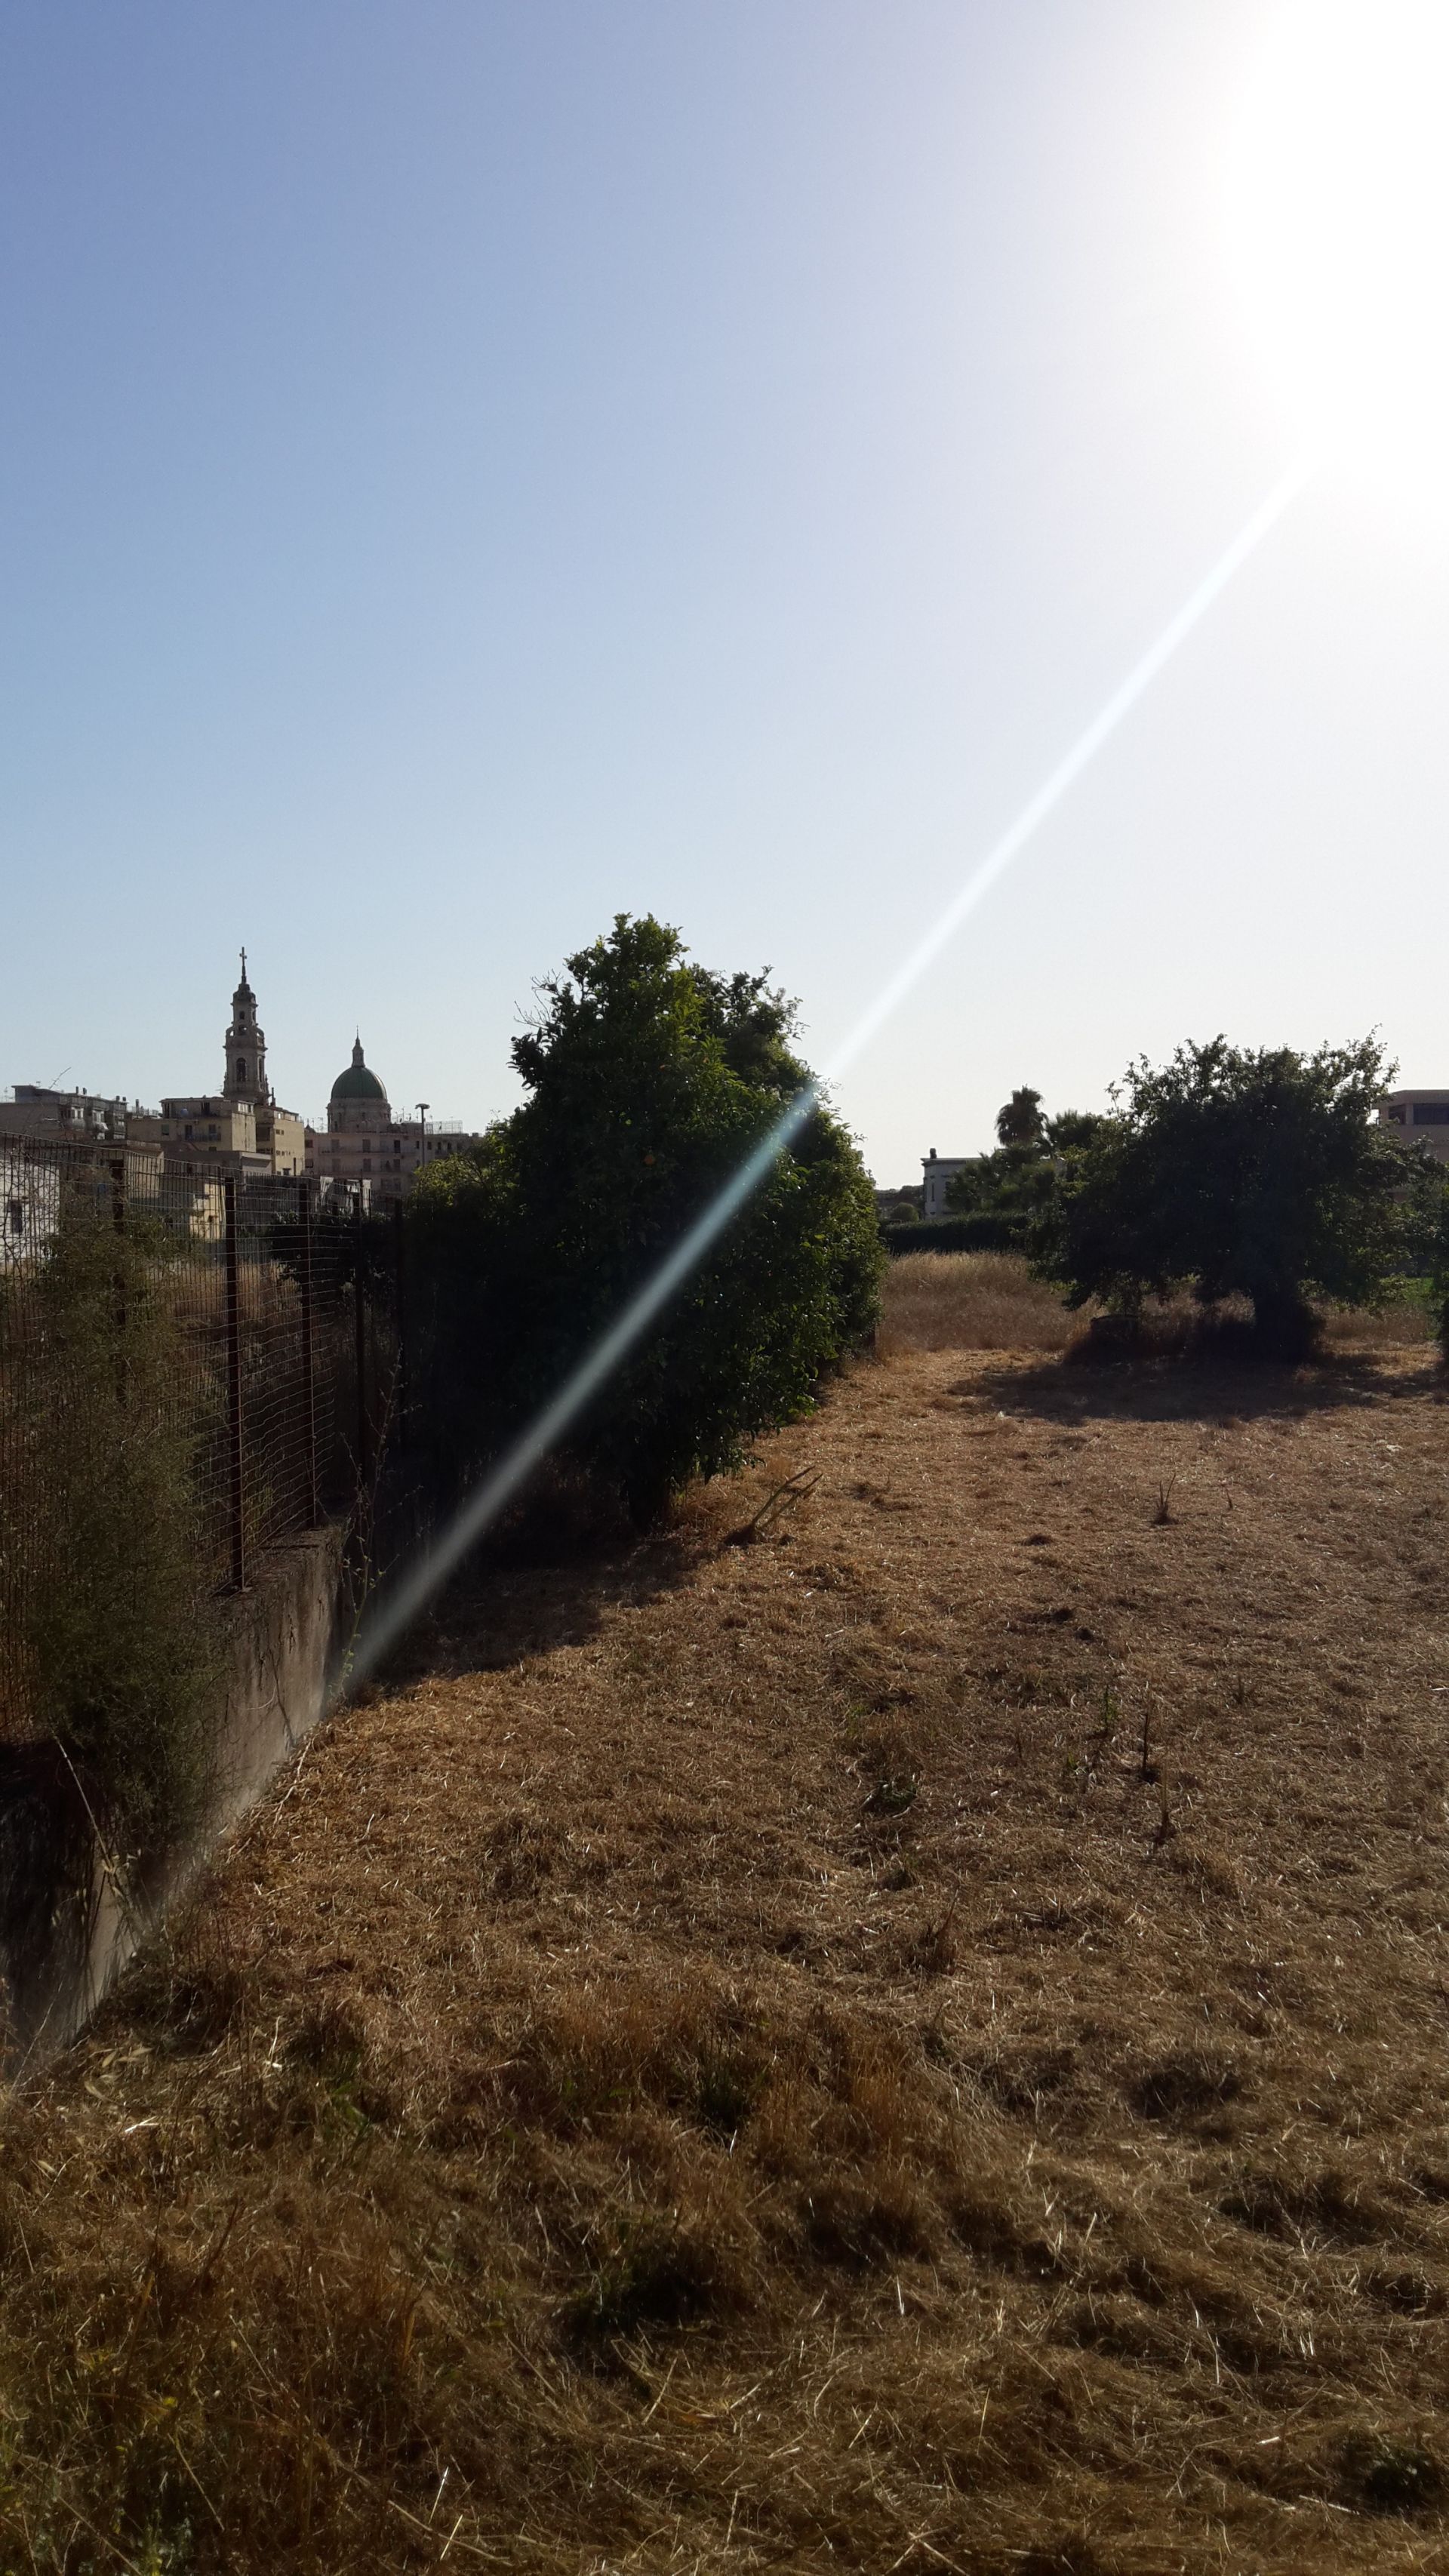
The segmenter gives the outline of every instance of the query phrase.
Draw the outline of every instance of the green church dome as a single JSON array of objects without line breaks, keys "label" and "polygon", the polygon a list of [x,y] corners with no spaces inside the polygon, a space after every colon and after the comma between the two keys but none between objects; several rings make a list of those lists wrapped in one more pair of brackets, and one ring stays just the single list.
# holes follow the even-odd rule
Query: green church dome
[{"label": "green church dome", "polygon": [[349,1100],[373,1100],[385,1102],[387,1096],[379,1078],[365,1065],[360,1037],[354,1043],[351,1064],[337,1078],[332,1087],[330,1098],[333,1103]]}]

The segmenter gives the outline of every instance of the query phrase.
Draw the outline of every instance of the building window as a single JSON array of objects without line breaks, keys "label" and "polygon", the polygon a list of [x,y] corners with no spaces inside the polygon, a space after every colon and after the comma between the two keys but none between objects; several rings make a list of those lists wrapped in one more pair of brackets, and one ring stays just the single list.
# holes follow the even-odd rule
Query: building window
[{"label": "building window", "polygon": [[247,1071],[245,1059],[238,1058],[236,1065],[236,1078],[238,1082],[245,1082]]},{"label": "building window", "polygon": [[22,1236],[24,1232],[24,1220],[25,1216],[24,1203],[20,1200],[12,1198],[8,1201],[7,1216],[8,1234],[13,1238]]},{"label": "building window", "polygon": [[1413,1104],[1412,1121],[1416,1126],[1433,1125],[1441,1126],[1449,1125],[1449,1101],[1417,1101]]}]

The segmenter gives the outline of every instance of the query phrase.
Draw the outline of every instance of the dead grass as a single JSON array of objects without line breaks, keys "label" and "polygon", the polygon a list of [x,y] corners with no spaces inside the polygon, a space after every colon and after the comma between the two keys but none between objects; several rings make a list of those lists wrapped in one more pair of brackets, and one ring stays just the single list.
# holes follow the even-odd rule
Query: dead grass
[{"label": "dead grass", "polygon": [[[878,1347],[883,1358],[933,1349],[1061,1352],[1085,1344],[1093,1308],[1069,1311],[1054,1288],[1032,1276],[1025,1260],[1013,1254],[923,1252],[894,1257],[886,1272]],[[1323,1317],[1323,1343],[1331,1354],[1363,1354],[1394,1347],[1427,1349],[1433,1338],[1432,1320],[1424,1299],[1408,1289],[1378,1313],[1333,1307]],[[1207,1317],[1186,1295],[1148,1306],[1137,1340],[1163,1357],[1181,1357],[1226,1328],[1227,1339],[1245,1333],[1252,1320],[1247,1301],[1230,1301]]]},{"label": "dead grass", "polygon": [[[1430,2570],[1444,2563],[1449,2345],[1449,2089],[1442,2038],[1446,1862],[1443,1385],[1426,1352],[1388,1346],[1293,1373],[917,1352],[855,1376],[739,1488],[706,1494],[669,1540],[573,1569],[501,1568],[419,1642],[411,1673],[326,1730],[225,1857],[192,1921],[130,1979],[87,2042],[8,2103],[0,2136],[0,2568],[298,2571],[475,2566],[544,2571],[958,2568],[977,2576]],[[788,1475],[820,1481],[748,1547],[726,1543]]]},{"label": "dead grass", "polygon": [[880,1346],[883,1357],[912,1350],[977,1349],[1060,1351],[1082,1327],[1080,1316],[1069,1314],[1054,1290],[1031,1277],[1024,1259],[1012,1254],[923,1252],[900,1255],[891,1261],[885,1277]]},{"label": "dead grass", "polygon": [[1370,1352],[1394,1346],[1427,1349],[1434,1341],[1433,1319],[1426,1299],[1407,1288],[1378,1314],[1343,1308],[1330,1308],[1323,1323],[1326,1346],[1336,1352]]}]

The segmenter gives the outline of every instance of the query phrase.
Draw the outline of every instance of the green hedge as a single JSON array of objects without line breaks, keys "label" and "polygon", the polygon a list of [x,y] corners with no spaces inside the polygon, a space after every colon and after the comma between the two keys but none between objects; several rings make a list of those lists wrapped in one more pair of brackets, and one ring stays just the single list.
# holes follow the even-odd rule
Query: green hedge
[{"label": "green hedge", "polygon": [[1019,1221],[991,1215],[968,1215],[934,1220],[881,1226],[881,1239],[891,1255],[930,1251],[1020,1251],[1023,1247],[1023,1227]]}]

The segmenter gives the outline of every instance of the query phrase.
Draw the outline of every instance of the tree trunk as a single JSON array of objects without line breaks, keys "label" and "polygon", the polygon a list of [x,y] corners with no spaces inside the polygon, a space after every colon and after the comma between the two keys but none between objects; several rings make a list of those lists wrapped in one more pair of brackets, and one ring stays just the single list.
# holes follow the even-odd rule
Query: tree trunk
[{"label": "tree trunk", "polygon": [[1299,1361],[1311,1356],[1318,1339],[1318,1321],[1299,1288],[1273,1287],[1254,1291],[1254,1340],[1264,1356],[1287,1361]]}]

